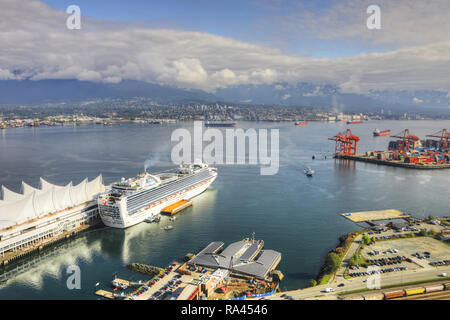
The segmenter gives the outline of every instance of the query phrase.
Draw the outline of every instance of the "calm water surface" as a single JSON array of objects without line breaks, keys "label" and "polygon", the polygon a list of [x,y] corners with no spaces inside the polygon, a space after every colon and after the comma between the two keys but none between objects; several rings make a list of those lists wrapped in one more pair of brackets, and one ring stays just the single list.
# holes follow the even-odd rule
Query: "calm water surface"
[{"label": "calm water surface", "polygon": [[[194,206],[179,214],[172,231],[160,230],[167,220],[158,225],[141,224],[125,230],[109,229],[91,232],[56,249],[40,259],[27,261],[31,266],[11,277],[8,283],[0,286],[0,299],[98,299],[93,294],[95,284],[100,281],[100,287],[107,288],[113,272],[125,278],[144,279],[146,277],[127,271],[125,264],[135,262],[164,266],[190,252],[196,253],[210,242],[220,240],[228,244],[256,233],[256,238],[265,240],[265,247],[282,252],[282,260],[279,269],[285,274],[282,289],[292,289],[306,285],[317,273],[328,250],[335,246],[340,235],[356,230],[358,226],[339,216],[341,212],[393,208],[407,211],[418,217],[430,215],[441,216],[450,215],[448,186],[450,171],[418,171],[360,163],[337,162],[329,156],[334,149],[334,143],[326,139],[348,127],[345,123],[310,123],[306,126],[295,126],[290,123],[238,122],[238,128],[278,128],[280,132],[280,166],[278,174],[271,176],[261,176],[259,167],[247,165],[217,165],[219,174],[211,188],[194,200]],[[108,127],[97,125],[73,127],[51,127],[10,129],[0,132],[0,183],[19,192],[21,180],[37,187],[40,176],[56,184],[78,183],[86,177],[93,178],[101,172],[105,183],[134,175],[148,165],[150,172],[170,168],[171,132],[181,126],[192,130],[193,122],[162,125],[126,124]],[[361,138],[360,151],[387,149],[389,137],[372,137],[374,128],[391,129],[394,134],[406,128],[419,137],[450,127],[450,121],[374,121],[363,124],[350,126],[353,132]],[[67,290],[66,267],[76,263],[81,269],[81,290]],[[316,171],[314,178],[307,178],[302,171],[306,164]],[[316,154],[316,161],[310,158]]]}]

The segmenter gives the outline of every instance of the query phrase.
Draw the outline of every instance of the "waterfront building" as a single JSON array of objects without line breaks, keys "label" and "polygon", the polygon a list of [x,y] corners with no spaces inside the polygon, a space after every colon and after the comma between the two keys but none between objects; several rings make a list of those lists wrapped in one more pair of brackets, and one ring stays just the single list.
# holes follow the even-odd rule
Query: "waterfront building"
[{"label": "waterfront building", "polygon": [[22,193],[17,193],[2,186],[2,200],[0,200],[0,254],[3,259],[9,253],[19,250],[25,250],[30,246],[50,241],[81,226],[94,224],[100,221],[96,199],[99,194],[103,192],[105,188],[103,184],[101,175],[91,181],[86,178],[74,187],[71,182],[65,186],[54,185],[40,178],[40,190],[22,182]]}]

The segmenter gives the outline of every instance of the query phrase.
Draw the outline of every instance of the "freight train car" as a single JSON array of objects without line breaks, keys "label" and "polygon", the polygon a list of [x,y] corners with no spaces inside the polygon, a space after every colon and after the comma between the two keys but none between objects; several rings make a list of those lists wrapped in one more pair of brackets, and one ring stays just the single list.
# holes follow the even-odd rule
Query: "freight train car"
[{"label": "freight train car", "polygon": [[426,293],[430,293],[439,291],[443,291],[444,289],[444,285],[442,284],[438,285],[428,286],[424,289],[426,289]]},{"label": "freight train car", "polygon": [[384,298],[384,294],[382,293],[372,293],[374,294],[370,294],[364,295],[364,300],[383,300]]},{"label": "freight train car", "polygon": [[406,296],[416,295],[417,294],[421,294],[425,293],[426,288],[420,287],[422,288],[413,288],[405,290],[406,292]]},{"label": "freight train car", "polygon": [[384,295],[385,299],[390,299],[397,298],[405,296],[405,290],[398,290],[394,291],[384,292]]}]

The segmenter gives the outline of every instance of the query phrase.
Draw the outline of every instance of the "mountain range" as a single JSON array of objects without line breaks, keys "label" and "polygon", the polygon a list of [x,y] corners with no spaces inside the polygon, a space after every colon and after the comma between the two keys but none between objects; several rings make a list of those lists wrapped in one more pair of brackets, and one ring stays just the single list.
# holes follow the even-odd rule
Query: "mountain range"
[{"label": "mountain range", "polygon": [[0,104],[39,104],[53,102],[71,101],[73,102],[91,99],[107,99],[141,97],[150,98],[159,103],[206,103],[223,102],[245,104],[297,106],[314,106],[345,111],[368,112],[378,112],[382,109],[394,110],[399,112],[432,110],[445,111],[450,111],[450,93],[442,91],[423,90],[419,91],[371,91],[366,94],[348,93],[342,92],[339,87],[330,84],[320,85],[305,82],[294,84],[282,83],[254,85],[243,85],[220,88],[213,93],[193,89],[189,90],[139,81],[128,80],[117,83],[105,83],[71,80],[41,80],[37,81],[27,80],[2,80],[0,84]]}]

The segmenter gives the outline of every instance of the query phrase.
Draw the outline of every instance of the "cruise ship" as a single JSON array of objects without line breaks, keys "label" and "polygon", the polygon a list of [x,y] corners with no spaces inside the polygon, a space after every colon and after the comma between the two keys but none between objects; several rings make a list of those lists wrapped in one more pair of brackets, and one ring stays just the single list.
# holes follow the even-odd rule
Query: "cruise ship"
[{"label": "cruise ship", "polygon": [[202,162],[188,165],[182,165],[178,168],[156,174],[150,174],[146,172],[140,173],[135,177],[127,179],[123,178],[118,182],[111,185],[111,189],[98,198],[98,205],[100,217],[105,225],[117,228],[126,228],[132,226],[160,213],[162,209],[180,200],[193,198],[206,190],[217,177],[217,169],[210,167]]}]

